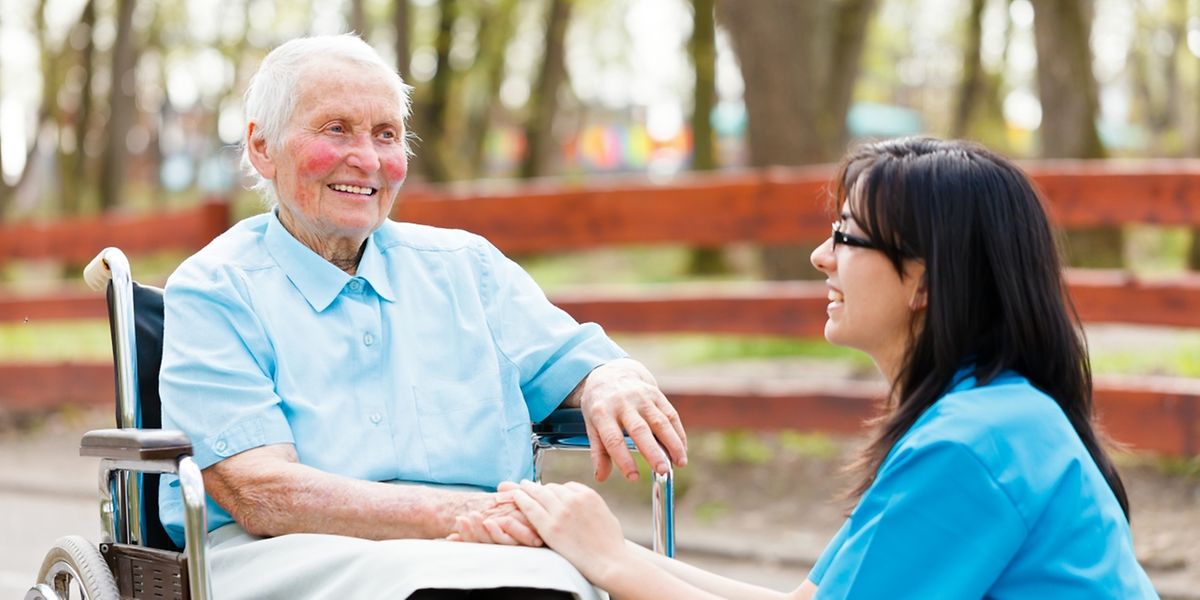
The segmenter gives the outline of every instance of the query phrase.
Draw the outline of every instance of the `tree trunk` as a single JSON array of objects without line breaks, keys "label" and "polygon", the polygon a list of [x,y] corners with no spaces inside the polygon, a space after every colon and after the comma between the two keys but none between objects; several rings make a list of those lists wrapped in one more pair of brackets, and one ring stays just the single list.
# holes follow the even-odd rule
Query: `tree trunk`
[{"label": "tree trunk", "polygon": [[538,177],[542,173],[553,151],[552,125],[557,108],[559,89],[566,79],[564,44],[573,0],[551,0],[546,21],[546,40],[542,62],[530,100],[525,130],[526,142],[526,152],[521,165],[520,174],[522,178]]},{"label": "tree trunk", "polygon": [[1035,16],[1035,36],[1038,53],[1037,78],[1042,107],[1041,134],[1042,156],[1046,158],[1102,158],[1107,155],[1099,139],[1095,124],[1098,113],[1097,84],[1092,69],[1092,58],[1089,45],[1091,9],[1090,2],[1063,2],[1059,0],[1034,0]]},{"label": "tree trunk", "polygon": [[[2,166],[4,162],[3,153],[3,144],[0,142],[0,223],[4,222],[11,194],[11,189],[4,177]],[[3,97],[3,69],[0,68],[0,99]],[[4,272],[2,260],[0,257],[0,273]],[[0,29],[2,29],[4,17],[0,16]],[[2,66],[2,61],[0,61],[0,67]]]},{"label": "tree trunk", "polygon": [[365,12],[364,0],[350,0],[350,7],[349,24],[351,31],[355,32],[364,39],[368,38],[366,30],[367,22]]},{"label": "tree trunk", "polygon": [[[1193,128],[1191,146],[1191,156],[1200,156],[1200,102],[1192,102],[1193,122]],[[1197,83],[1194,93],[1200,97],[1200,60],[1192,60],[1191,63],[1195,71],[1194,76]],[[1199,14],[1196,18],[1200,18]]]},{"label": "tree trunk", "polygon": [[[748,139],[751,165],[761,168],[773,165],[801,165],[834,161],[844,150],[847,139],[845,121],[859,67],[867,25],[875,6],[874,0],[844,0],[825,2],[802,2],[791,0],[718,0],[717,17],[729,31],[745,83],[745,101],[749,115]],[[763,264],[766,276],[773,279],[813,278],[818,274],[807,261],[809,247],[791,246],[763,248]]]},{"label": "tree trunk", "polygon": [[[1063,2],[1059,0],[1034,0],[1035,17],[1034,26],[1038,57],[1037,78],[1042,108],[1040,131],[1042,156],[1046,158],[1104,158],[1106,154],[1095,126],[1098,113],[1097,84],[1092,69],[1092,59],[1089,45],[1091,25],[1091,2]],[[1120,229],[1111,227],[1069,231],[1067,235],[1067,253],[1069,262],[1072,266],[1114,268],[1123,264],[1123,235]]]},{"label": "tree trunk", "polygon": [[76,157],[68,176],[78,183],[78,194],[73,197],[64,197],[63,213],[69,215],[80,214],[83,209],[83,192],[89,179],[88,174],[88,166],[91,158],[85,149],[93,112],[92,77],[94,69],[94,48],[93,37],[96,21],[95,0],[87,0],[81,16],[80,26],[82,31],[86,32],[87,42],[81,50],[79,61],[84,70],[84,78],[81,86],[79,107],[75,128]]},{"label": "tree trunk", "polygon": [[423,123],[424,131],[417,132],[421,136],[423,150],[418,156],[425,166],[424,171],[429,180],[436,182],[448,181],[451,177],[447,156],[446,124],[445,120],[450,97],[450,90],[453,77],[449,56],[453,40],[453,30],[460,8],[458,0],[441,0],[439,4],[440,12],[435,46],[436,54],[436,72],[430,84],[429,104],[424,109],[424,114],[417,116],[418,122]]},{"label": "tree trunk", "polygon": [[[60,100],[60,95],[64,86],[64,74],[68,69],[63,66],[69,44],[64,43],[57,51],[48,41],[45,15],[48,3],[44,0],[39,5],[36,19],[37,39],[40,52],[40,64],[42,76],[41,104],[48,122],[53,124],[60,137],[68,121]],[[74,186],[66,176],[70,159],[61,145],[56,143],[49,149],[54,155],[53,172],[49,179],[51,183],[49,196],[56,197],[72,196],[75,192]],[[60,203],[51,201],[53,208],[58,208]],[[41,136],[41,126],[35,134]]]},{"label": "tree trunk", "polygon": [[[692,34],[688,44],[695,77],[691,123],[693,144],[692,171],[709,171],[718,168],[714,133],[711,122],[711,116],[716,102],[716,89],[715,4],[714,0],[692,0],[694,18]],[[691,250],[686,270],[689,275],[700,276],[725,274],[731,269],[721,247],[696,247]]]},{"label": "tree trunk", "polygon": [[468,112],[468,126],[465,131],[464,145],[471,178],[482,175],[486,135],[490,129],[490,119],[504,78],[506,50],[513,35],[513,25],[518,7],[518,0],[500,0],[491,11],[481,15],[482,32],[477,65],[482,80],[476,93],[470,95],[473,102]]},{"label": "tree trunk", "polygon": [[959,86],[955,113],[951,129],[951,136],[957,138],[966,137],[973,110],[978,102],[983,80],[980,46],[982,37],[982,17],[986,0],[971,0],[970,12],[967,22],[967,37],[963,50],[962,79]]},{"label": "tree trunk", "polygon": [[411,83],[409,74],[411,34],[409,19],[409,11],[408,0],[393,0],[393,28],[395,32],[395,40],[396,68],[404,80]]},{"label": "tree trunk", "polygon": [[[1194,94],[1200,96],[1200,60],[1196,60],[1187,44],[1187,29],[1188,11],[1186,0],[1176,0],[1170,4],[1170,27],[1175,36],[1175,52],[1182,54],[1186,59],[1183,64],[1196,66]],[[1190,105],[1193,111],[1192,139],[1180,139],[1180,145],[1187,156],[1200,156],[1200,102],[1193,101]],[[1183,138],[1182,124],[1187,118],[1183,115],[1184,103],[1177,100],[1180,79],[1174,67],[1177,56],[1171,55],[1172,70],[1171,79],[1175,81],[1169,93],[1173,96],[1172,113],[1178,131]],[[1188,269],[1200,272],[1200,228],[1192,228],[1192,245],[1188,249]],[[1200,13],[1196,13],[1194,18],[1200,18]]]},{"label": "tree trunk", "polygon": [[112,71],[109,105],[109,118],[106,126],[107,140],[100,176],[100,204],[103,212],[116,206],[120,202],[127,174],[128,152],[126,137],[132,126],[135,113],[134,101],[136,53],[132,19],[136,0],[117,0],[118,14],[116,39],[112,51]]},{"label": "tree trunk", "polygon": [[693,29],[689,44],[689,51],[695,75],[694,97],[691,125],[693,136],[693,152],[692,169],[699,171],[714,170],[717,166],[714,134],[711,122],[711,115],[715,106],[716,90],[715,4],[714,0],[692,0],[694,19]]},{"label": "tree trunk", "polygon": [[1165,97],[1163,103],[1161,124],[1163,133],[1171,137],[1163,145],[1165,150],[1173,156],[1180,156],[1186,147],[1182,131],[1182,116],[1181,103],[1182,99],[1181,80],[1179,73],[1180,54],[1191,56],[1186,44],[1187,28],[1187,0],[1173,0],[1168,5],[1166,11],[1166,22],[1163,29],[1169,34],[1172,45],[1169,55],[1165,59],[1163,67]]}]

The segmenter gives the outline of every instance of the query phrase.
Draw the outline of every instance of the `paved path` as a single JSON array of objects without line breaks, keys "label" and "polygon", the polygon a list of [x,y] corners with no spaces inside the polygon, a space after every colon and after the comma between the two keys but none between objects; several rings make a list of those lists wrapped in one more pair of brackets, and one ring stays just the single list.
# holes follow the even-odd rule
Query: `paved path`
[{"label": "paved path", "polygon": [[[84,414],[73,422],[57,417],[32,433],[9,431],[0,433],[0,598],[21,598],[33,582],[45,553],[60,536],[80,534],[94,542],[99,538],[98,487],[97,460],[77,456],[77,445],[81,433],[91,427],[105,427],[107,415]],[[806,570],[797,571],[793,566],[775,565],[744,557],[715,555],[702,543],[682,553],[697,564],[733,577],[754,581],[782,590],[796,587]],[[630,523],[629,536],[648,541],[648,512],[637,511],[624,518]]]},{"label": "paved path", "polygon": [[99,538],[100,528],[98,494],[98,460],[77,456],[79,433],[86,428],[86,421],[71,423],[58,419],[32,434],[7,431],[0,433],[0,598],[21,598],[34,581],[45,553],[60,536],[80,534],[94,542]]},{"label": "paved path", "polygon": [[[73,419],[56,416],[31,433],[0,430],[0,598],[21,598],[33,582],[45,552],[60,535],[78,534],[95,541],[99,536],[97,460],[77,457],[78,436],[88,428],[106,426],[107,415],[87,413]],[[741,519],[711,521],[683,513],[680,517],[678,543],[680,557],[710,570],[784,591],[799,584],[827,540],[826,532],[797,530],[792,522],[781,528],[770,522]],[[1150,573],[1164,600],[1200,600],[1200,585],[1194,568],[1168,567]],[[631,538],[646,545],[649,538],[649,514],[646,505],[613,497],[606,490]]]}]

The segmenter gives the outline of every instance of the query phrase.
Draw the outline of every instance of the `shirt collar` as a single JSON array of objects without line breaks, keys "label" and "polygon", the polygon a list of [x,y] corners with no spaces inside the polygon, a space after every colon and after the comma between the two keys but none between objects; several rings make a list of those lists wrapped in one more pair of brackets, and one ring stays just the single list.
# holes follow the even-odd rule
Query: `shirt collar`
[{"label": "shirt collar", "polygon": [[379,296],[389,302],[395,302],[395,296],[388,275],[384,258],[377,239],[381,234],[382,228],[378,228],[368,237],[364,251],[357,270],[358,276],[367,281]]},{"label": "shirt collar", "polygon": [[[276,211],[272,211],[265,235],[266,247],[284,273],[316,311],[321,312],[330,305],[349,281],[351,277],[293,237],[280,222]],[[394,302],[394,295],[388,279],[382,255],[372,233],[368,239],[357,273],[360,278],[366,280],[377,293],[386,300]]]}]

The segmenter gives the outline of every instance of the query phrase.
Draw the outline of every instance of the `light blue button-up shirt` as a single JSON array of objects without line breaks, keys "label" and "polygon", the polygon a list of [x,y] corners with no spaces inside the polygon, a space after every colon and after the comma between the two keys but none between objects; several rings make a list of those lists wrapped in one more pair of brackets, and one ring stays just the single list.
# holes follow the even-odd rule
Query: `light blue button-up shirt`
[{"label": "light blue button-up shirt", "polygon": [[[178,267],[166,285],[164,350],[160,380],[164,428],[182,429],[193,441],[196,462],[202,469],[243,451],[269,444],[293,443],[303,465],[362,480],[398,480],[494,487],[500,482],[532,476],[531,424],[546,417],[595,366],[626,355],[594,324],[581,325],[549,302],[530,277],[483,238],[466,232],[388,221],[369,237],[355,277],[348,275],[294,239],[272,212],[242,221]],[[160,497],[161,519],[170,536],[181,545],[183,513],[177,478],[163,477]],[[233,522],[231,516],[209,499],[208,530]]]}]

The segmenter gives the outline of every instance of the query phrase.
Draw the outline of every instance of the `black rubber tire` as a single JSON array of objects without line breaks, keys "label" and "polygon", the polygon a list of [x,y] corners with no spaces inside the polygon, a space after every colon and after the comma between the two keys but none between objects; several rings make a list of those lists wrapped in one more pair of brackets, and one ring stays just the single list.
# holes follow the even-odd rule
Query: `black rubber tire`
[{"label": "black rubber tire", "polygon": [[96,547],[82,536],[73,535],[60,538],[47,553],[38,574],[38,582],[46,585],[57,592],[63,600],[74,600],[81,591],[85,600],[120,600],[118,588],[112,573]]}]

